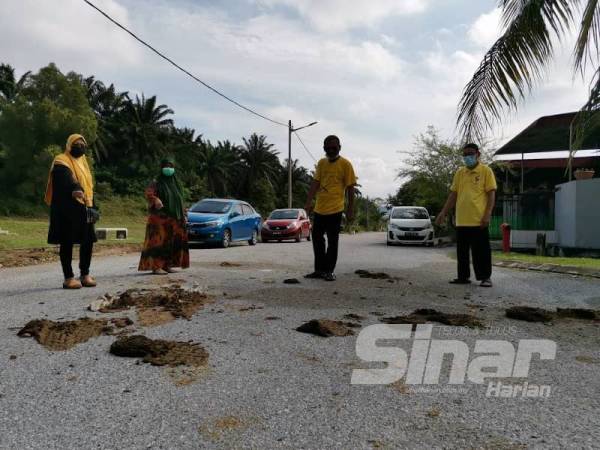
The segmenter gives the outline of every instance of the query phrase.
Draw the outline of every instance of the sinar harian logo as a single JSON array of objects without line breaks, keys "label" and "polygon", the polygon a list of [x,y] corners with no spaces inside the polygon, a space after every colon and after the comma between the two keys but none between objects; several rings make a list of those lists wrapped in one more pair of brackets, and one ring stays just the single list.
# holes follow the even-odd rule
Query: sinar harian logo
[{"label": "sinar harian logo", "polygon": [[[431,339],[433,325],[418,325],[413,335],[412,325],[381,325],[369,326],[362,330],[357,339],[356,346],[357,356],[367,363],[385,363],[385,367],[353,370],[351,383],[360,385],[371,384],[391,384],[403,378],[406,385],[439,385],[443,362],[450,357],[451,365],[447,383],[451,385],[463,385],[467,379],[472,383],[483,384],[488,380],[488,387],[486,395],[502,397],[549,397],[551,386],[526,383],[522,384],[503,383],[493,379],[522,378],[528,377],[532,360],[535,356],[540,360],[555,360],[557,347],[555,341],[526,339],[520,340],[516,346],[508,340],[476,340],[472,351],[465,342],[459,340]],[[413,340],[410,354],[398,345],[398,340]]]}]

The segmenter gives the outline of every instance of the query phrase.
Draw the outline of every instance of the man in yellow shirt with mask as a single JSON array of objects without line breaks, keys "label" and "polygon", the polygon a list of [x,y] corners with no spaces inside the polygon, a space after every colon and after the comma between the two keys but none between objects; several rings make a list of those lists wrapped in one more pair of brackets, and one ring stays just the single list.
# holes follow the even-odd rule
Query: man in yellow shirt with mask
[{"label": "man in yellow shirt with mask", "polygon": [[436,220],[436,224],[441,225],[444,221],[449,210],[456,206],[456,226],[458,277],[449,283],[456,284],[470,284],[470,252],[473,257],[473,267],[477,279],[482,287],[491,287],[492,262],[488,228],[495,202],[495,196],[497,188],[496,180],[492,169],[480,162],[480,152],[477,144],[467,144],[463,149],[463,157],[465,165],[456,172],[451,188],[451,192],[445,205]]},{"label": "man in yellow shirt with mask", "polygon": [[[305,208],[308,212],[313,209],[313,200],[316,194],[316,203],[314,207],[314,217],[312,233],[313,247],[315,260],[314,271],[306,276],[306,278],[316,278],[328,281],[336,281],[334,272],[337,261],[339,236],[343,212],[346,208],[346,218],[349,223],[353,219],[354,190],[357,180],[351,163],[346,159],[340,156],[341,146],[339,137],[331,135],[324,140],[324,150],[327,156],[318,162],[313,181],[308,196]],[[325,233],[327,237],[327,249],[325,242]],[[345,202],[347,197],[347,206]]]}]

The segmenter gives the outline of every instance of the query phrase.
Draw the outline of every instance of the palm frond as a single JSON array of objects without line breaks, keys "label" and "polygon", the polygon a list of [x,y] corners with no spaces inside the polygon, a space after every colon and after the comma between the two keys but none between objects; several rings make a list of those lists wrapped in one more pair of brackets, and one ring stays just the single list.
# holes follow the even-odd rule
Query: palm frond
[{"label": "palm frond", "polygon": [[504,27],[508,28],[527,8],[532,7],[539,8],[542,15],[547,22],[557,35],[569,30],[572,24],[575,13],[582,0],[500,0],[500,5],[502,9],[502,20]]},{"label": "palm frond", "polygon": [[600,0],[588,0],[584,10],[581,22],[581,26],[575,48],[575,69],[583,73],[585,71],[586,63],[597,63],[600,50]]},{"label": "palm frond", "polygon": [[503,9],[503,20],[506,30],[486,54],[473,77],[464,89],[459,105],[457,123],[463,136],[467,140],[482,139],[486,131],[502,119],[504,113],[517,109],[519,101],[527,95],[541,78],[553,55],[552,33],[561,36],[573,21],[573,3],[581,0],[500,0],[500,4]]},{"label": "palm frond", "polygon": [[596,72],[591,84],[589,98],[587,102],[576,115],[571,125],[571,138],[570,147],[569,170],[571,166],[572,159],[577,151],[583,147],[584,141],[590,132],[600,127],[600,67]]}]

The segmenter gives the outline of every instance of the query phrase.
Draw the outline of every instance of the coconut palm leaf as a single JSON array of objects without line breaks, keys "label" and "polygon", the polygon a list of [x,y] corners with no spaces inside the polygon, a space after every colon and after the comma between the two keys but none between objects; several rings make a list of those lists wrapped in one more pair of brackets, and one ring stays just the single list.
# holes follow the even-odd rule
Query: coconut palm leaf
[{"label": "coconut palm leaf", "polygon": [[577,150],[582,148],[584,140],[589,133],[600,126],[600,67],[596,72],[591,85],[590,94],[588,101],[578,113],[575,117],[571,126],[572,131],[570,147],[570,157],[568,170],[570,169],[573,157]]},{"label": "coconut palm leaf", "polygon": [[598,55],[600,52],[600,0],[589,0],[584,9],[581,22],[581,26],[575,49],[575,69],[583,73],[585,70],[586,63],[598,63]]},{"label": "coconut palm leaf", "polygon": [[520,100],[524,98],[541,78],[553,55],[553,36],[562,36],[571,27],[574,16],[574,8],[580,0],[500,0],[500,4],[503,9],[503,22],[505,29],[503,34],[486,54],[475,74],[464,90],[459,106],[458,125],[464,137],[469,140],[481,139],[486,131],[492,128],[493,124],[500,121],[505,113],[516,109]]}]

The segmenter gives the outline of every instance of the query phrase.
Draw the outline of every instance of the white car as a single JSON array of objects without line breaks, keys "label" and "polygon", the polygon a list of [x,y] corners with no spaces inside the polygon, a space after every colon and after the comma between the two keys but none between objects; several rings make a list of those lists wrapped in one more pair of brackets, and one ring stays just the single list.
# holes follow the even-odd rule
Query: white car
[{"label": "white car", "polygon": [[403,206],[399,207],[394,207],[390,210],[387,237],[387,245],[400,244],[421,244],[429,246],[434,246],[434,230],[432,222],[433,217],[430,217],[426,208],[415,206]]}]

